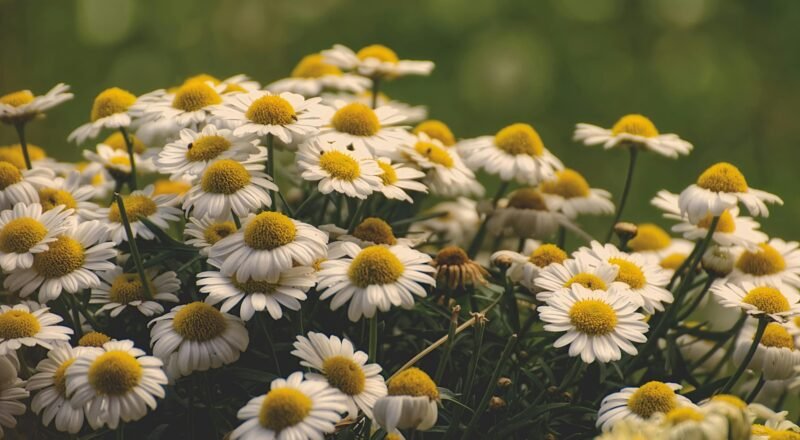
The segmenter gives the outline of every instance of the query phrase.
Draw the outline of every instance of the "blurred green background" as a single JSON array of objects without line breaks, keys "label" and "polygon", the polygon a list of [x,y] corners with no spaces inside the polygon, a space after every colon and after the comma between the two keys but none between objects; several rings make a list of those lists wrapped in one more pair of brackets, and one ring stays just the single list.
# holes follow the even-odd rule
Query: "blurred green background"
[{"label": "blurred green background", "polygon": [[[357,48],[377,42],[393,47],[402,58],[435,60],[437,67],[430,78],[406,78],[386,85],[385,90],[392,98],[428,106],[432,116],[448,122],[460,138],[493,133],[510,122],[532,122],[552,151],[588,177],[592,185],[620,192],[627,162],[626,154],[586,148],[570,141],[576,121],[609,126],[622,114],[637,112],[651,117],[662,132],[675,132],[694,143],[696,151],[678,161],[642,154],[628,217],[636,222],[657,218],[647,201],[660,187],[678,192],[712,162],[724,160],[740,165],[752,186],[779,193],[789,206],[775,209],[763,228],[772,235],[798,238],[793,228],[800,213],[797,144],[800,132],[795,110],[800,99],[800,2],[789,0],[764,2],[709,0],[551,0],[547,1],[453,0],[360,1],[350,0],[76,0],[0,0],[0,94],[27,87],[40,94],[59,81],[71,84],[77,98],[52,112],[47,121],[29,125],[29,141],[44,146],[55,158],[78,158],[80,149],[65,142],[68,133],[87,119],[93,97],[105,87],[120,86],[138,94],[181,82],[185,76],[205,72],[221,78],[244,72],[265,84],[286,75],[303,55],[341,43]],[[0,144],[15,142],[13,128],[0,127]],[[609,220],[604,218],[589,230],[603,229]]]}]

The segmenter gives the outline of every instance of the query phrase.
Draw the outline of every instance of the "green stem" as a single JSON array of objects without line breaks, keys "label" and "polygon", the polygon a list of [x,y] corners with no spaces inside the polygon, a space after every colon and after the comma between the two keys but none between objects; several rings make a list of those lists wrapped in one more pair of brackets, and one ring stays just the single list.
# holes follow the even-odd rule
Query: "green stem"
[{"label": "green stem", "polygon": [[134,155],[135,153],[133,144],[124,126],[119,128],[122,135],[124,141],[126,145],[127,150],[131,167],[129,180],[130,190],[137,190],[137,175],[135,159]]},{"label": "green stem", "polygon": [[376,311],[376,316],[369,319],[369,337],[368,356],[369,362],[377,362],[378,340],[378,317]]},{"label": "green stem", "polygon": [[716,279],[716,277],[710,274],[709,274],[704,284],[702,289],[696,295],[696,296],[692,302],[677,318],[676,322],[680,322],[688,318],[701,302],[707,292],[713,284]]},{"label": "green stem", "polygon": [[765,317],[760,317],[759,319],[757,328],[751,345],[744,359],[740,362],[738,367],[734,374],[729,379],[720,391],[722,393],[728,393],[736,383],[748,367],[757,350],[759,344],[762,338],[768,323],[769,323],[769,319]]},{"label": "green stem", "polygon": [[93,329],[93,330],[97,331],[100,329],[100,325],[92,314],[88,312],[84,303],[76,298],[73,298],[76,306],[81,315],[85,316],[84,317]]},{"label": "green stem", "polygon": [[371,101],[371,109],[377,109],[377,103],[379,94],[380,82],[380,78],[376,76],[372,78]]},{"label": "green stem", "polygon": [[264,335],[274,361],[277,375],[281,377],[281,370],[279,362],[274,345],[268,330],[264,315],[263,313],[256,313],[256,319]]},{"label": "green stem", "polygon": [[448,340],[447,340],[444,348],[445,350],[443,355],[439,362],[434,378],[435,383],[439,384],[441,380],[453,349],[456,329],[458,325],[458,319],[461,308],[459,306],[455,306],[452,310],[448,335]]},{"label": "green stem", "polygon": [[306,209],[322,195],[318,190],[312,188],[312,191],[304,201],[300,205],[295,212],[294,218],[300,218],[301,214],[303,214]]},{"label": "green stem", "polygon": [[674,286],[675,283],[681,276],[698,251],[702,241],[697,241],[691,252],[684,260],[677,270],[674,273],[666,287],[667,290],[671,290]]},{"label": "green stem", "polygon": [[626,204],[632,183],[632,180],[638,154],[638,148],[630,145],[629,150],[630,155],[629,164],[623,191],[620,200],[619,200],[615,217],[606,235],[605,242],[609,242],[614,232],[614,227],[621,219],[624,208]]},{"label": "green stem", "polygon": [[78,308],[71,300],[67,298],[67,295],[72,295],[65,292],[62,292],[59,298],[64,306],[68,312],[71,312],[75,333],[78,340],[83,336],[83,332],[80,324],[80,320]]},{"label": "green stem", "polygon": [[237,230],[241,229],[241,220],[237,214],[232,210],[231,213],[234,223],[237,229]]},{"label": "green stem", "polygon": [[15,124],[15,127],[18,135],[23,156],[25,164],[27,169],[32,169],[32,164],[27,146],[27,144],[24,130],[25,124],[24,122]]},{"label": "green stem", "polygon": [[358,205],[350,220],[348,228],[348,233],[352,233],[360,221],[360,217],[361,217],[365,209],[367,204],[367,200],[362,200],[358,202]]},{"label": "green stem", "polygon": [[566,228],[562,225],[563,226],[559,226],[557,240],[557,245],[561,250],[565,249],[566,239]]},{"label": "green stem", "polygon": [[390,224],[394,229],[398,226],[404,225],[429,219],[442,217],[447,215],[448,213],[444,211],[437,211],[417,216],[394,221]]},{"label": "green stem", "polygon": [[504,269],[502,273],[504,289],[504,297],[506,302],[507,314],[511,328],[514,333],[518,334],[520,330],[520,325],[519,312],[516,297],[514,293],[514,285],[506,275],[507,269]]},{"label": "green stem", "polygon": [[[468,254],[470,258],[474,258],[480,249],[486,234],[488,222],[492,215],[491,211],[490,213],[487,213],[468,249]],[[494,209],[500,199],[506,191],[510,183],[509,181],[503,181],[500,185],[492,201],[492,208]]]},{"label": "green stem", "polygon": [[752,391],[750,392],[745,400],[746,403],[752,403],[753,401],[758,395],[765,384],[766,380],[764,376],[763,371],[759,377],[758,381]]},{"label": "green stem", "polygon": [[124,434],[124,430],[125,426],[124,422],[120,422],[120,423],[115,431],[116,437],[117,440],[124,440],[125,435]]},{"label": "green stem", "polygon": [[118,208],[127,237],[132,257],[136,266],[143,288],[145,299],[149,300],[153,300],[153,296],[150,287],[145,271],[141,256],[138,249],[125,208],[123,198],[118,192],[115,196]]},{"label": "green stem", "polygon": [[[274,136],[268,132],[266,140],[268,153],[267,164],[267,174],[271,179],[273,183],[277,185],[274,170],[275,163],[274,144]],[[277,202],[275,192],[274,190],[269,190],[270,201],[271,207],[270,205],[271,210],[276,211],[277,209]]]}]

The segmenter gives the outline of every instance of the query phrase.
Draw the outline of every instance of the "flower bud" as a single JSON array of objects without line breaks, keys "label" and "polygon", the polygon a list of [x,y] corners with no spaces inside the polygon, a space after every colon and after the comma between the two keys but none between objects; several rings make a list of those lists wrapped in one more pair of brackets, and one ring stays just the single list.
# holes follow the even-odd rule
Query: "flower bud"
[{"label": "flower bud", "polygon": [[703,269],[712,276],[717,277],[724,277],[728,275],[732,272],[735,262],[733,254],[730,252],[729,248],[715,245],[713,245],[705,252],[701,260]]}]

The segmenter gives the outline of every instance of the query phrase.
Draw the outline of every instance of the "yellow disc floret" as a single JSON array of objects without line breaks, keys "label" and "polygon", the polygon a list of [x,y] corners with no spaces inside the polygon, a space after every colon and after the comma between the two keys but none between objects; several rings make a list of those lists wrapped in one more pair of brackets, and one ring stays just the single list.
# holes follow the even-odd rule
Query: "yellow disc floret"
[{"label": "yellow disc floret", "polygon": [[22,217],[9,221],[0,231],[0,250],[6,253],[25,253],[29,251],[31,247],[42,241],[47,236],[47,228],[37,220],[27,217]]},{"label": "yellow disc floret", "polygon": [[232,234],[237,231],[237,227],[233,221],[222,221],[213,223],[206,227],[203,232],[203,237],[209,245],[212,245]]},{"label": "yellow disc floret", "polygon": [[109,351],[98,356],[96,360],[90,365],[88,373],[88,380],[93,389],[100,395],[118,396],[125,395],[138,385],[143,375],[143,369],[135,357],[123,351]]},{"label": "yellow disc floret", "polygon": [[342,72],[337,66],[324,62],[324,57],[320,54],[311,54],[311,55],[304,56],[291,72],[291,76],[297,78],[318,78],[331,75],[336,76],[341,76]]},{"label": "yellow disc floret", "polygon": [[403,273],[405,268],[400,260],[386,247],[379,245],[374,245],[363,249],[356,256],[351,263],[347,273],[349,278],[352,283],[361,288],[365,288],[371,285],[376,285],[391,284],[397,281]]},{"label": "yellow disc floret", "polygon": [[182,85],[175,93],[172,103],[172,107],[187,112],[192,112],[197,111],[212,105],[220,104],[222,99],[215,89],[204,82],[194,81]]},{"label": "yellow disc floret", "polygon": [[354,102],[344,106],[336,111],[333,116],[331,122],[332,127],[340,132],[356,136],[372,136],[379,132],[381,127],[379,119],[373,110],[365,104]]},{"label": "yellow disc floret", "polygon": [[[734,219],[731,213],[726,209],[720,214],[718,222],[714,232],[731,233],[735,232],[736,228],[736,224]],[[714,218],[709,214],[698,222],[697,226],[704,229],[709,229]]]},{"label": "yellow disc floret", "polygon": [[628,284],[633,289],[639,289],[645,287],[647,281],[643,272],[640,267],[633,263],[624,259],[618,258],[609,258],[608,262],[619,267],[619,271],[616,280]]},{"label": "yellow disc floret", "polygon": [[7,161],[0,161],[0,190],[3,190],[12,185],[20,182],[23,178],[20,168],[16,166],[12,163]]},{"label": "yellow disc floret", "polygon": [[185,340],[200,342],[205,342],[219,337],[223,334],[227,327],[227,322],[223,314],[218,310],[210,305],[200,301],[196,301],[188,304],[183,307],[175,314],[172,324],[173,329]]},{"label": "yellow disc floret", "polygon": [[374,44],[361,48],[356,55],[360,60],[365,60],[371,58],[375,58],[382,62],[397,63],[399,59],[396,53],[391,49],[383,45],[378,44]]},{"label": "yellow disc floret", "polygon": [[247,186],[252,180],[248,171],[242,164],[237,161],[229,159],[221,159],[210,164],[203,173],[201,180],[201,186],[202,190],[208,193],[231,195],[241,190]]},{"label": "yellow disc floret", "polygon": [[5,340],[32,337],[36,335],[40,330],[41,326],[37,318],[32,313],[22,310],[12,309],[0,314],[0,339]]},{"label": "yellow disc floret", "polygon": [[686,253],[671,253],[662,259],[659,264],[662,268],[667,269],[677,270],[684,262],[687,257]]},{"label": "yellow disc floret", "polygon": [[326,358],[323,363],[323,371],[330,385],[340,390],[345,394],[350,395],[357,395],[364,391],[366,380],[363,370],[358,364],[348,357],[336,355]]},{"label": "yellow disc floret", "polygon": [[48,211],[62,204],[66,209],[73,209],[77,208],[77,203],[71,193],[67,191],[59,189],[46,187],[42,187],[38,189],[39,199],[39,203],[42,205],[43,211]]},{"label": "yellow disc floret", "polygon": [[629,398],[627,404],[628,408],[634,413],[642,418],[646,419],[657,413],[668,413],[677,407],[677,398],[673,389],[664,383],[656,381],[651,381],[638,388]]},{"label": "yellow disc floret", "polygon": [[234,275],[231,280],[233,285],[239,290],[247,294],[253,294],[257,293],[270,294],[275,292],[280,285],[276,283],[272,283],[265,280],[258,280],[250,278],[243,282],[238,280]]},{"label": "yellow disc floret", "polygon": [[508,201],[507,207],[511,208],[532,210],[547,211],[547,206],[543,197],[537,189],[531,188],[520,188],[512,193]]},{"label": "yellow disc floret", "polygon": [[[116,131],[107,137],[102,143],[112,148],[113,149],[127,152],[127,145],[121,131]],[[142,154],[146,151],[146,147],[143,142],[134,135],[129,133],[128,138],[132,145],[135,153]]]},{"label": "yellow disc floret", "polygon": [[609,334],[615,330],[617,323],[617,315],[614,309],[608,304],[600,300],[592,299],[583,299],[575,302],[571,307],[568,314],[571,323],[578,332],[593,336],[599,336]]},{"label": "yellow disc floret", "polygon": [[529,255],[528,260],[535,265],[541,268],[544,268],[554,263],[561,263],[569,257],[564,250],[553,244],[543,244],[536,249]]},{"label": "yellow disc floret", "polygon": [[633,239],[629,240],[627,244],[629,248],[636,252],[653,251],[663,250],[668,247],[671,241],[670,235],[663,228],[651,223],[646,223],[637,225],[637,234]]},{"label": "yellow disc floret", "polygon": [[[109,291],[109,298],[111,302],[122,304],[127,304],[133,301],[141,300],[145,300],[145,287],[138,273],[124,273],[117,276],[112,282]],[[147,282],[151,292],[153,291],[151,280],[148,279]]]},{"label": "yellow disc floret", "polygon": [[134,104],[136,100],[136,96],[127,91],[117,87],[113,87],[105,90],[98,95],[94,100],[89,119],[93,122],[99,119],[119,113],[126,112],[130,106]]},{"label": "yellow disc floret", "polygon": [[782,254],[769,244],[765,243],[760,243],[758,251],[744,251],[736,261],[736,268],[748,275],[761,276],[776,274],[786,269],[786,262]]},{"label": "yellow disc floret", "polygon": [[435,164],[440,165],[446,168],[452,168],[454,165],[454,160],[448,151],[432,142],[420,141],[414,145],[415,151]]},{"label": "yellow disc floret", "polygon": [[737,396],[729,394],[718,394],[711,397],[710,400],[713,402],[722,402],[730,405],[741,410],[745,410],[747,407],[747,403]]},{"label": "yellow disc floret", "polygon": [[777,289],[773,287],[761,286],[751,290],[742,298],[742,302],[753,306],[759,311],[769,314],[785,312],[790,310],[790,305],[786,297]]},{"label": "yellow disc floret", "polygon": [[290,243],[295,239],[297,231],[296,226],[290,218],[283,214],[276,212],[265,211],[259,214],[255,217],[244,227],[243,238],[244,242],[248,247],[259,250],[272,250]]},{"label": "yellow disc floret", "polygon": [[390,163],[378,160],[376,162],[383,172],[381,175],[382,183],[387,186],[395,184],[398,180],[397,172],[394,168]]},{"label": "yellow disc floret", "polygon": [[707,169],[698,177],[697,186],[715,192],[740,193],[744,193],[748,191],[748,185],[744,176],[737,167],[729,163],[721,162],[711,166]]},{"label": "yellow disc floret", "polygon": [[494,143],[498,148],[511,155],[520,155],[539,156],[543,154],[544,150],[544,145],[539,135],[531,125],[523,123],[515,123],[504,128],[497,132],[494,139]]},{"label": "yellow disc floret", "polygon": [[370,242],[377,244],[393,245],[397,243],[397,240],[390,225],[380,218],[370,217],[363,220],[354,230],[352,235],[364,241]]},{"label": "yellow disc floret", "polygon": [[275,95],[267,95],[259,98],[252,102],[244,115],[251,121],[257,124],[266,125],[287,125],[291,124],[297,120],[297,116],[291,103],[282,97]]},{"label": "yellow disc floret", "polygon": [[470,261],[468,254],[461,248],[457,246],[448,246],[441,249],[437,254],[435,260],[437,266],[460,266],[466,264]]},{"label": "yellow disc floret", "polygon": [[191,189],[191,185],[189,182],[181,180],[177,181],[166,179],[158,179],[153,184],[154,186],[152,196],[165,195],[183,195]]},{"label": "yellow disc floret", "polygon": [[665,419],[666,423],[673,425],[677,425],[684,422],[691,421],[699,422],[705,419],[704,415],[698,411],[690,407],[679,407],[671,410],[667,413]]},{"label": "yellow disc floret", "polygon": [[71,273],[82,267],[85,261],[85,250],[83,246],[79,241],[67,236],[59,236],[56,241],[49,243],[48,250],[34,254],[33,263],[33,268],[37,273],[45,278],[58,278]]},{"label": "yellow disc floret", "polygon": [[419,397],[426,396],[433,401],[439,399],[439,392],[435,383],[428,374],[416,367],[412,367],[402,371],[389,381],[388,386],[388,394],[393,396],[400,395]]},{"label": "yellow disc floret", "polygon": [[259,413],[259,423],[265,428],[273,431],[279,433],[286,428],[293,426],[303,421],[309,414],[313,406],[313,402],[307,395],[296,389],[287,387],[270,390],[263,400]]},{"label": "yellow disc floret", "polygon": [[[158,208],[155,202],[148,196],[140,194],[131,194],[133,195],[123,196],[123,202],[125,209],[125,214],[130,222],[138,221],[140,217],[146,218],[156,213]],[[121,213],[117,204],[113,203],[109,208],[109,212],[108,217],[111,222],[122,223]]]},{"label": "yellow disc floret", "polygon": [[612,135],[627,134],[649,138],[658,136],[659,133],[652,121],[643,115],[637,114],[630,114],[624,116],[616,122],[612,128]]},{"label": "yellow disc floret", "polygon": [[785,348],[793,351],[795,347],[793,336],[789,334],[786,328],[779,323],[771,322],[766,327],[763,335],[760,344],[767,347]]},{"label": "yellow disc floret", "polygon": [[75,360],[75,358],[70,358],[63,362],[58,366],[56,370],[53,374],[53,385],[56,390],[61,397],[65,398],[67,397],[66,388],[66,376],[65,374],[67,369]]},{"label": "yellow disc floret", "polygon": [[18,107],[29,103],[33,101],[35,96],[33,94],[30,90],[20,90],[1,96],[0,97],[0,104],[8,105],[14,107]]},{"label": "yellow disc floret", "polygon": [[550,194],[555,194],[568,199],[582,197],[588,197],[590,194],[590,188],[585,178],[579,173],[571,169],[564,169],[556,173],[555,179],[543,182],[540,188],[542,192]]},{"label": "yellow disc floret", "polygon": [[595,274],[583,272],[575,275],[568,280],[564,285],[565,288],[568,288],[575,284],[579,284],[588,289],[595,290],[607,290],[607,283]]},{"label": "yellow disc floret", "polygon": [[194,75],[186,78],[182,85],[185,85],[191,83],[205,83],[210,82],[214,85],[218,85],[222,82],[218,78],[212,75],[205,73],[199,73],[201,74]]},{"label": "yellow disc floret", "polygon": [[333,178],[350,182],[356,180],[361,174],[359,162],[351,156],[339,151],[334,150],[321,153],[319,161],[319,166]]},{"label": "yellow disc floret", "polygon": [[100,332],[92,331],[86,333],[80,338],[78,342],[78,346],[87,347],[102,347],[105,343],[110,341],[111,339],[109,336]]},{"label": "yellow disc floret", "polygon": [[455,144],[456,140],[454,134],[446,124],[438,120],[427,120],[418,124],[413,130],[414,134],[424,133],[431,138],[439,140],[444,146],[451,146]]},{"label": "yellow disc floret", "polygon": [[223,136],[215,135],[206,135],[197,138],[187,146],[186,159],[193,162],[209,161],[218,157],[223,153],[229,150],[232,145],[230,141]]}]

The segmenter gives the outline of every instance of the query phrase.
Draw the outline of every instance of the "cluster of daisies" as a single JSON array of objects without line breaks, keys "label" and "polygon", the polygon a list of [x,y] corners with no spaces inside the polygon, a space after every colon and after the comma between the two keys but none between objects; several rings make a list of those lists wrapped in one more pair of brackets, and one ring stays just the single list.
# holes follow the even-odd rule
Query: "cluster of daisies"
[{"label": "cluster of daisies", "polygon": [[[30,408],[47,428],[71,434],[107,429],[120,431],[154,411],[182,378],[236,364],[246,352],[275,352],[269,323],[287,321],[297,330],[281,363],[295,363],[297,371],[262,384],[262,393],[240,403],[239,425],[227,432],[232,439],[319,439],[351,428],[364,439],[378,433],[394,440],[430,429],[475,439],[484,412],[506,405],[499,396],[480,398],[470,421],[460,408],[440,421],[444,390],[438,386],[456,334],[496,313],[498,334],[513,334],[495,369],[528,370],[519,349],[540,339],[560,359],[574,362],[558,387],[568,389],[593,366],[612,364],[625,387],[597,402],[596,424],[603,438],[800,438],[800,427],[754,400],[794,387],[800,380],[800,244],[766,236],[755,218],[768,216],[768,204],[782,203],[778,196],[751,188],[741,171],[729,162],[712,165],[678,195],[662,190],[651,201],[673,225],[670,233],[654,223],[621,223],[639,151],[674,158],[691,153],[693,145],[676,135],[660,133],[649,119],[636,113],[622,117],[610,128],[578,123],[574,141],[631,153],[630,169],[619,204],[550,152],[532,124],[513,123],[488,136],[459,140],[444,122],[427,118],[427,109],[387,98],[380,86],[403,76],[431,74],[433,62],[402,60],[388,47],[373,44],[357,51],[340,45],[302,58],[289,76],[264,86],[242,74],[222,80],[202,73],[169,88],[138,95],[114,86],[97,94],[86,122],[67,137],[83,147],[84,163],[62,163],[26,140],[27,125],[74,96],[63,83],[39,97],[26,89],[0,96],[0,121],[16,129],[20,143],[0,148],[0,262],[7,305],[0,306],[0,425],[11,429]],[[403,366],[380,364],[390,329],[378,330],[391,313],[417,314],[420,303],[453,317],[450,332]],[[647,360],[663,351],[676,351],[691,377],[692,396],[680,395],[683,384],[654,380]],[[356,347],[350,334],[332,335],[312,319],[321,304],[367,335],[367,347]],[[598,241],[582,228],[580,218],[616,214],[606,238]],[[414,365],[443,344],[447,347],[435,379]],[[486,196],[479,174],[499,181],[495,194]],[[565,248],[567,235],[584,243],[570,253]],[[504,365],[517,343],[514,368]],[[503,438],[502,423],[488,433]]]}]

